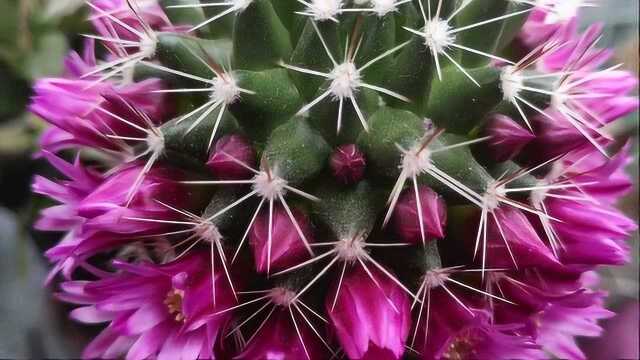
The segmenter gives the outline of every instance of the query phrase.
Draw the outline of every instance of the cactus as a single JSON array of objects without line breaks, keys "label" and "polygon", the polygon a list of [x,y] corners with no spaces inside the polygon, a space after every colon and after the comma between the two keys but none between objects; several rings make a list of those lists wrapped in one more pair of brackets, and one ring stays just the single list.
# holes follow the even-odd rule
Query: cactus
[{"label": "cactus", "polygon": [[[501,0],[169,0],[149,1],[96,0],[87,2],[97,35],[88,35],[84,55],[70,54],[66,78],[39,80],[30,109],[53,125],[42,137],[42,154],[67,178],[56,182],[38,177],[33,190],[63,203],[44,211],[35,227],[68,233],[46,256],[55,264],[49,279],[62,273],[61,300],[83,305],[71,313],[78,321],[110,323],[85,350],[84,357],[173,358],[306,359],[499,358],[583,357],[573,338],[598,335],[596,320],[610,316],[603,306],[604,293],[588,289],[583,275],[599,264],[619,265],[627,261],[625,238],[636,225],[615,209],[614,202],[629,185],[624,170],[629,154],[611,135],[609,123],[637,109],[637,101],[628,96],[637,79],[615,67],[600,69],[609,52],[597,48],[598,26],[579,34],[574,21],[581,2]],[[88,147],[103,154],[96,168],[80,155],[71,163],[63,157]],[[96,63],[94,43],[102,43],[109,53]]]}]

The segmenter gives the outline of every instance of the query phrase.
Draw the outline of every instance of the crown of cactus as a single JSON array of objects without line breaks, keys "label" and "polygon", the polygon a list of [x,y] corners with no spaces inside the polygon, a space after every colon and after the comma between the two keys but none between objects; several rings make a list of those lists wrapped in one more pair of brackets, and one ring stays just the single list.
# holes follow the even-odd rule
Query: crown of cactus
[{"label": "crown of cactus", "polygon": [[[43,211],[36,228],[67,233],[46,255],[55,264],[49,276],[63,275],[58,298],[79,305],[70,315],[79,322],[108,324],[85,350],[84,357],[288,359],[423,359],[584,358],[574,337],[599,335],[597,321],[612,314],[602,306],[605,294],[597,288],[594,270],[598,265],[622,265],[628,260],[625,239],[636,225],[615,208],[615,202],[631,185],[623,170],[629,159],[627,147],[615,140],[613,122],[639,107],[631,93],[637,79],[616,66],[605,68],[611,53],[598,47],[599,24],[578,32],[575,14],[588,3],[577,0],[201,0],[124,1],[96,0],[87,3],[96,34],[88,35],[83,54],[69,54],[65,77],[38,80],[30,109],[52,125],[41,138],[41,153],[62,175],[57,181],[36,177],[33,190],[60,203]],[[87,154],[87,147],[102,156],[68,158],[69,154]]]}]

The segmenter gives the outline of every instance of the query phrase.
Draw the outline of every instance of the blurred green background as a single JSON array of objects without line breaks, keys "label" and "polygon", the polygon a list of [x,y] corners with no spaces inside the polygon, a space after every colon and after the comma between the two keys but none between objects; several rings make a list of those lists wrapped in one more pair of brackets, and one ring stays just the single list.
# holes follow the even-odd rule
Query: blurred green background
[{"label": "blurred green background", "polygon": [[[66,319],[66,308],[51,298],[51,290],[41,286],[48,267],[41,254],[56,238],[31,232],[29,226],[35,206],[29,194],[30,180],[34,173],[46,171],[45,165],[32,159],[31,155],[37,145],[37,137],[43,126],[42,122],[26,112],[32,82],[39,77],[59,75],[62,70],[62,60],[70,49],[79,48],[83,39],[77,34],[90,32],[82,0],[0,0],[0,285],[0,358],[63,358],[76,357],[84,343],[95,332],[91,329],[77,326]],[[638,0],[595,0],[599,7],[584,11],[583,26],[599,21],[605,21],[606,29],[602,44],[616,49],[616,61],[624,63],[627,69],[638,72]],[[614,309],[630,309],[631,317],[624,331],[634,331],[637,340],[638,328],[638,238],[637,233],[631,241],[634,262],[623,268],[601,270],[604,286],[611,293],[610,306]],[[636,158],[629,170],[636,180],[635,190],[621,204],[626,212],[636,219],[638,212],[638,142],[636,135],[633,139]],[[585,348],[592,353],[603,346],[599,341],[585,341]],[[637,135],[637,114],[623,122]],[[613,321],[604,325],[612,329],[616,325]],[[638,353],[638,342],[632,352]]]}]

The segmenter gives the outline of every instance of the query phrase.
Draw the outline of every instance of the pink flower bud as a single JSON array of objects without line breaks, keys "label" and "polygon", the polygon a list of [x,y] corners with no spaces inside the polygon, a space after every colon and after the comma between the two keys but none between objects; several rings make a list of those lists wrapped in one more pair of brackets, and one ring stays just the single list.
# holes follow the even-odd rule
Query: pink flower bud
[{"label": "pink flower bud", "polygon": [[363,177],[366,165],[366,161],[363,153],[353,143],[336,148],[330,159],[330,164],[334,177],[339,181],[345,184],[353,184],[359,182]]},{"label": "pink flower bud", "polygon": [[[274,208],[272,224],[272,238],[270,264],[270,271],[282,270],[288,267],[292,266],[305,259],[308,253],[303,241],[290,218],[285,210],[281,208]],[[250,244],[253,251],[255,264],[257,272],[262,273],[267,272],[269,260],[268,245],[269,211],[263,211],[256,219],[250,233]],[[310,227],[307,217],[299,211],[293,210],[294,218],[308,241],[312,242]]]},{"label": "pink flower bud", "polygon": [[353,359],[400,359],[405,351],[405,345],[411,326],[411,305],[409,297],[394,281],[376,269],[371,269],[371,276],[375,277],[378,286],[361,267],[357,267],[343,278],[334,307],[333,303],[336,295],[337,286],[326,299],[325,306],[338,339],[348,358]]},{"label": "pink flower bud", "polygon": [[488,144],[490,154],[493,159],[499,162],[510,160],[517,156],[524,147],[536,137],[532,133],[525,129],[512,119],[503,115],[497,114],[489,119],[487,130],[487,135],[491,137]]},{"label": "pink flower bud", "polygon": [[[422,212],[422,218],[425,235],[426,238],[443,238],[445,235],[445,229],[447,221],[447,208],[443,199],[434,191],[430,188],[425,186],[420,186],[418,190]],[[396,207],[394,215],[394,223],[396,232],[404,241],[415,243],[422,242],[422,238],[418,211],[415,193],[414,189],[408,189],[401,196]]]},{"label": "pink flower bud", "polygon": [[[548,269],[561,270],[562,266],[554,256],[551,249],[542,240],[530,222],[521,210],[510,207],[502,207],[494,211],[494,216],[491,216],[487,223],[487,250],[486,261],[487,267],[496,268],[512,268],[534,266]],[[469,244],[475,244],[476,236],[469,236]],[[475,260],[480,261],[481,256]],[[476,222],[473,226],[478,226]]]},{"label": "pink flower bud", "polygon": [[307,359],[316,360],[330,358],[317,336],[309,326],[303,320],[299,321],[296,319],[298,328],[295,327],[288,310],[284,309],[277,309],[260,330],[258,334],[248,343],[241,353],[234,358],[238,360],[269,359],[279,359],[290,360],[299,359],[303,360]]},{"label": "pink flower bud", "polygon": [[239,162],[243,163],[251,167],[255,167],[255,152],[247,140],[241,136],[237,135],[227,135],[219,139],[215,145],[215,148],[206,164],[213,172],[217,178],[225,180],[235,180],[248,178],[253,173],[249,169],[241,165]]}]

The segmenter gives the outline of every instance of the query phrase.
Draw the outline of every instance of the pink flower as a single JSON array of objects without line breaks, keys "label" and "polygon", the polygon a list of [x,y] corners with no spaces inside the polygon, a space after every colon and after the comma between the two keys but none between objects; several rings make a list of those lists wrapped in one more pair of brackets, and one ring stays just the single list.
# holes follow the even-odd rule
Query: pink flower
[{"label": "pink flower", "polygon": [[[511,269],[531,267],[551,268],[559,270],[562,265],[554,256],[551,250],[542,240],[533,226],[525,215],[519,210],[512,207],[505,206],[494,211],[496,217],[490,216],[487,229],[486,262],[486,268],[506,268]],[[468,246],[473,250],[476,239],[476,234],[468,233]],[[475,259],[478,263],[483,259],[479,254]],[[484,245],[479,248],[482,249]]]},{"label": "pink flower", "polygon": [[487,136],[491,137],[488,141],[488,146],[490,154],[495,161],[500,162],[510,160],[516,157],[528,143],[532,141],[536,137],[531,132],[526,130],[516,122],[509,117],[499,114],[495,114],[490,119],[486,130]]},{"label": "pink flower", "polygon": [[583,0],[542,0],[536,2],[541,4],[533,9],[519,34],[519,40],[531,50],[555,37],[559,37],[563,38],[570,37],[576,30],[577,23],[576,19]]},{"label": "pink flower", "polygon": [[102,175],[95,171],[84,167],[81,163],[79,157],[71,164],[51,153],[44,151],[43,155],[49,162],[53,166],[63,175],[68,179],[57,182],[52,181],[41,176],[35,177],[32,187],[35,193],[46,196],[60,203],[60,205],[56,205],[43,210],[35,226],[38,230],[49,231],[60,231],[69,230],[82,223],[82,217],[78,215],[78,207],[84,198],[88,196],[103,180]]},{"label": "pink flower", "polygon": [[265,324],[245,347],[241,353],[233,359],[242,360],[316,360],[325,359],[327,355],[321,343],[317,337],[308,326],[302,326],[299,321],[297,330],[292,320],[289,311],[283,308],[275,310]]},{"label": "pink flower", "polygon": [[[178,359],[215,358],[213,347],[230,317],[231,312],[216,314],[234,304],[234,299],[224,277],[220,272],[213,280],[208,269],[208,254],[196,252],[179,260],[164,265],[115,263],[116,273],[103,273],[99,279],[91,281],[68,281],[61,284],[62,292],[56,294],[60,299],[80,306],[70,313],[74,320],[89,324],[108,323],[107,327],[84,349],[83,358],[111,358],[124,356],[128,359]],[[216,306],[211,302],[212,285],[216,287]]]},{"label": "pink flower", "polygon": [[630,188],[630,179],[624,173],[624,168],[629,159],[625,148],[613,158],[609,160],[590,146],[569,154],[555,164],[541,185],[554,183],[565,184],[565,188],[550,190],[536,190],[532,195],[532,206],[543,210],[551,217],[558,220],[548,221],[548,225],[553,231],[554,241],[559,243],[561,261],[566,264],[596,265],[601,264],[625,264],[628,260],[628,247],[624,240],[637,228],[634,222],[614,207],[613,202]]},{"label": "pink flower", "polygon": [[239,135],[228,135],[220,138],[216,143],[213,151],[206,164],[210,168],[217,179],[226,180],[237,180],[249,178],[253,174],[251,170],[241,164],[251,167],[255,167],[256,157],[255,152],[247,140]]},{"label": "pink flower", "polygon": [[325,307],[342,348],[350,359],[400,359],[405,351],[405,345],[411,325],[410,299],[392,280],[376,271],[372,273],[380,287],[375,284],[362,268],[356,267],[349,273],[345,275],[338,292],[335,307],[332,309],[337,287],[327,297],[325,301]]},{"label": "pink flower", "polygon": [[550,304],[538,317],[537,341],[545,350],[558,358],[569,359],[587,359],[574,338],[578,336],[597,337],[602,333],[602,328],[597,324],[598,320],[613,317],[613,313],[603,307],[603,301],[605,294],[601,292],[581,292]]},{"label": "pink flower", "polygon": [[330,159],[330,165],[334,178],[344,184],[354,184],[358,182],[363,178],[366,165],[366,160],[363,153],[353,144],[348,144],[337,147]]},{"label": "pink flower", "polygon": [[[443,238],[445,235],[445,229],[447,221],[447,209],[443,198],[430,188],[425,186],[419,186],[418,190],[422,214],[422,223],[426,238]],[[415,192],[413,189],[408,189],[401,196],[396,207],[393,218],[395,228],[396,232],[404,241],[412,243],[421,243],[422,239],[418,209]]]},{"label": "pink flower", "polygon": [[632,300],[627,302],[620,310],[617,316],[606,321],[604,326],[605,330],[602,338],[593,340],[587,347],[587,358],[592,359],[604,359],[608,358],[627,359],[635,359],[640,358],[639,344],[637,339],[640,336],[638,326],[640,303],[636,300]]},{"label": "pink flower", "polygon": [[490,322],[488,314],[483,311],[475,310],[471,307],[474,302],[459,294],[454,298],[442,286],[431,290],[429,302],[421,306],[431,306],[428,317],[426,309],[423,310],[423,318],[417,325],[414,348],[420,355],[422,359],[524,359],[539,359],[544,357],[531,337],[518,334],[519,325],[495,325]]},{"label": "pink flower", "polygon": [[77,224],[62,241],[47,252],[47,257],[57,264],[49,275],[52,276],[62,269],[67,277],[71,276],[71,272],[89,257],[119,245],[127,244],[140,236],[156,234],[165,231],[172,225],[163,221],[178,220],[178,215],[159,202],[181,208],[189,208],[187,192],[183,186],[176,182],[180,177],[180,172],[171,169],[158,167],[150,171],[143,179],[136,194],[131,198],[130,192],[139,176],[142,169],[141,165],[133,164],[120,169],[98,185],[82,199],[76,198],[68,204],[73,206],[73,212],[65,215],[70,215],[69,221]]},{"label": "pink flower", "polygon": [[[92,82],[91,80],[66,79],[43,79],[38,81],[34,87],[35,94],[32,98],[30,110],[55,127],[71,135],[75,145],[103,148],[109,150],[120,150],[115,141],[105,135],[113,135],[127,137],[144,137],[145,133],[119,120],[115,116],[122,117],[141,127],[148,127],[140,117],[134,117],[128,112],[124,112],[122,106],[117,103],[122,99],[148,115],[157,123],[165,116],[164,112],[167,108],[162,105],[166,98],[161,94],[153,94],[153,90],[160,90],[162,85],[159,80],[152,79],[126,86],[116,88],[108,84],[99,84],[88,89]],[[48,146],[54,146],[60,142],[55,142]],[[104,95],[111,95],[107,100]],[[113,113],[114,117],[106,112]],[[96,108],[107,110],[101,111]]]},{"label": "pink flower", "polygon": [[[266,273],[269,268],[271,272],[285,269],[298,263],[308,257],[308,253],[303,240],[284,208],[276,207],[273,214],[272,227],[271,252],[269,256],[269,216],[268,211],[263,211],[256,219],[250,231],[250,244],[253,252],[256,271],[260,273]],[[313,242],[311,230],[308,218],[299,210],[292,210],[295,219],[307,241]]]},{"label": "pink flower", "polygon": [[168,119],[171,113],[171,108],[168,104],[166,94],[153,92],[162,89],[163,85],[159,79],[151,79],[140,82],[117,86],[107,82],[95,83],[95,77],[81,77],[96,65],[94,50],[86,50],[94,47],[93,41],[87,41],[83,58],[73,51],[65,61],[67,72],[66,78],[49,78],[39,79],[34,86],[34,94],[31,99],[29,110],[39,116],[53,126],[43,136],[40,143],[43,149],[53,152],[66,148],[82,146],[89,147],[96,147],[109,150],[122,150],[114,139],[106,136],[111,135],[130,137],[145,137],[144,133],[118,119],[118,116],[146,129],[147,125],[139,116],[134,116],[124,102],[137,109],[148,116],[154,124],[159,124]]},{"label": "pink flower", "polygon": [[[130,9],[126,0],[92,0],[93,7],[91,9],[91,17],[95,30],[101,35],[108,38],[117,38],[134,41],[139,39],[130,31],[105,15],[108,14],[130,27],[140,32],[146,31],[141,25],[138,17]],[[151,29],[157,30],[170,29],[171,23],[162,9],[156,1],[138,1],[134,3],[139,15]]]}]

